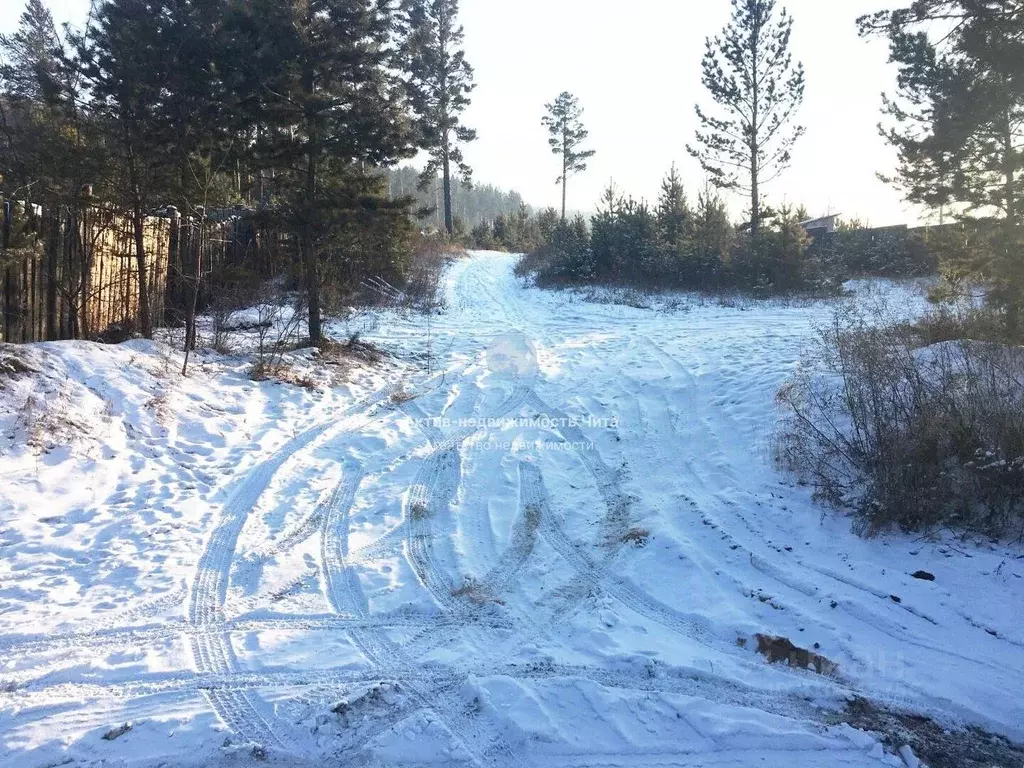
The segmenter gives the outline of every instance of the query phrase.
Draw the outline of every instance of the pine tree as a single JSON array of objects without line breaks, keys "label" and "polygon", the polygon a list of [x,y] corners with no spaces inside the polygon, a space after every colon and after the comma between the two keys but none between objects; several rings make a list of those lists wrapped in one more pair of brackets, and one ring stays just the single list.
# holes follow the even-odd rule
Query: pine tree
[{"label": "pine tree", "polygon": [[[859,23],[864,34],[881,33],[889,37],[891,58],[898,68],[896,95],[884,99],[883,113],[889,120],[882,133],[899,154],[897,173],[888,180],[903,190],[908,200],[936,209],[949,209],[962,221],[995,213],[1004,225],[995,229],[970,225],[946,255],[944,271],[953,282],[982,279],[988,286],[990,298],[1005,311],[1008,325],[1015,334],[1024,302],[1024,240],[1021,233],[1024,215],[1024,3],[1007,0],[985,2],[933,1],[862,18]],[[956,20],[951,29],[941,35],[932,34],[930,22]]]},{"label": "pine tree", "polygon": [[735,234],[735,230],[729,220],[726,206],[713,185],[707,184],[697,195],[694,218],[693,252],[703,288],[720,276],[724,266],[729,257]]},{"label": "pine tree", "polygon": [[562,219],[565,220],[567,195],[566,190],[568,177],[587,169],[587,160],[596,154],[595,150],[581,150],[581,145],[589,137],[589,132],[584,128],[581,120],[583,112],[575,96],[567,92],[562,92],[555,101],[545,106],[549,113],[542,118],[542,124],[548,128],[550,134],[549,143],[553,154],[560,155],[562,159],[562,173],[556,182],[562,185]]},{"label": "pine tree", "polygon": [[310,341],[318,344],[323,338],[321,297],[327,256],[352,259],[353,219],[373,213],[391,216],[382,179],[369,171],[414,154],[413,134],[404,99],[405,85],[397,75],[402,66],[395,43],[395,12],[391,4],[365,0],[254,0],[242,3],[235,24],[246,47],[257,52],[237,76],[235,100],[248,112],[251,123],[260,127],[253,145],[253,162],[261,167],[279,169],[278,187],[297,235],[305,282]]},{"label": "pine tree", "polygon": [[674,272],[680,281],[689,282],[693,277],[693,265],[689,258],[692,246],[692,212],[688,203],[684,187],[674,163],[663,181],[659,197],[657,211],[659,246],[662,253],[662,269],[667,272]]},{"label": "pine tree", "polygon": [[750,232],[756,242],[762,219],[762,187],[780,175],[789,165],[792,147],[804,132],[804,127],[789,126],[804,97],[805,77],[802,64],[794,64],[789,50],[793,21],[784,9],[776,22],[774,0],[732,0],[732,19],[721,35],[706,41],[702,81],[723,116],[716,116],[696,107],[700,128],[696,134],[696,145],[686,148],[701,164],[713,183],[720,188],[738,190],[750,196]]},{"label": "pine tree", "polygon": [[600,279],[607,279],[612,276],[622,245],[616,225],[625,203],[613,182],[610,180],[599,201],[597,212],[591,219],[591,243],[594,275]]},{"label": "pine tree", "polygon": [[[29,0],[16,33],[0,36],[0,165],[7,188],[44,205],[45,226],[55,226],[58,211],[69,211],[75,216],[82,203],[81,191],[96,180],[106,164],[106,148],[100,143],[81,96],[81,79],[67,31],[56,27],[47,7],[37,0]],[[63,332],[77,337],[88,332],[86,315],[82,310],[89,293],[91,247],[70,248],[66,260],[58,260],[56,237],[50,237],[43,264],[45,280],[45,338],[56,339]],[[58,315],[58,295],[69,310],[63,318]]]},{"label": "pine tree", "polygon": [[21,16],[18,31],[9,35],[0,35],[0,49],[3,53],[3,59],[0,65],[0,75],[5,95],[10,99],[32,101],[40,103],[51,101],[60,93],[61,69],[64,47],[50,11],[41,0],[29,0]]},{"label": "pine tree", "polygon": [[95,146],[86,153],[83,141],[82,109],[76,99],[79,83],[69,43],[55,25],[49,10],[40,0],[30,0],[21,16],[17,31],[9,35],[0,35],[0,92],[3,102],[0,112],[0,128],[5,140],[0,151],[4,171],[11,176],[8,181],[31,187],[33,193],[51,203],[59,197],[77,193],[84,180],[79,169],[92,166],[90,154],[99,155]]},{"label": "pine tree", "polygon": [[145,241],[144,224],[147,213],[161,203],[171,165],[167,149],[174,141],[171,128],[163,118],[160,108],[169,76],[170,60],[163,54],[171,48],[167,39],[170,15],[166,5],[140,0],[105,0],[96,8],[94,17],[80,42],[80,56],[91,96],[90,109],[97,119],[113,159],[106,181],[108,199],[127,214],[131,223],[138,290],[140,332],[145,338],[153,337],[153,319],[150,290],[150,263]]},{"label": "pine tree", "polygon": [[476,132],[462,124],[461,115],[470,103],[469,95],[474,88],[473,71],[462,48],[464,33],[463,27],[457,22],[459,0],[413,0],[407,14],[409,29],[409,91],[411,104],[416,115],[421,146],[429,152],[430,158],[422,173],[421,182],[429,183],[440,172],[442,176],[444,218],[446,233],[452,237],[454,230],[452,203],[452,164],[457,167],[464,183],[470,179],[472,172],[465,160],[460,144],[476,140]]}]

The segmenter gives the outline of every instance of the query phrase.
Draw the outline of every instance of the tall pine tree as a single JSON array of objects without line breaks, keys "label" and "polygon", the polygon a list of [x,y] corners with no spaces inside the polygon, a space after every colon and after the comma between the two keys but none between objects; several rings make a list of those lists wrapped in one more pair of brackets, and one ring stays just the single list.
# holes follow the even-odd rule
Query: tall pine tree
[{"label": "tall pine tree", "polygon": [[[943,271],[955,282],[979,279],[988,285],[990,298],[1006,312],[1007,325],[1016,334],[1024,304],[1024,183],[1024,3],[1014,0],[930,0],[860,19],[863,34],[882,33],[890,39],[890,60],[898,66],[896,94],[884,100],[883,113],[888,119],[881,132],[900,155],[896,174],[888,180],[902,189],[909,201],[950,211],[959,220],[994,216],[1003,222],[1003,227],[969,227],[964,238],[948,252]],[[939,34],[931,23],[938,19],[953,26]]]},{"label": "tall pine tree", "polygon": [[555,101],[546,105],[548,113],[542,119],[542,123],[549,131],[549,144],[553,154],[562,156],[562,173],[556,182],[562,185],[562,221],[566,219],[567,189],[568,176],[587,170],[587,160],[596,154],[595,150],[582,150],[581,145],[589,137],[589,132],[584,128],[581,120],[583,112],[575,96],[567,92],[562,92]]},{"label": "tall pine tree", "polygon": [[789,48],[793,21],[784,9],[776,21],[774,0],[732,0],[733,10],[731,21],[720,36],[707,39],[703,65],[702,82],[720,111],[718,117],[696,106],[699,123],[695,144],[686,148],[699,161],[713,183],[720,188],[738,190],[750,196],[750,232],[756,241],[762,220],[762,187],[780,175],[789,165],[792,147],[804,132],[804,127],[789,125],[804,98],[805,76],[802,64],[794,64]]},{"label": "tall pine tree", "polygon": [[64,47],[51,13],[42,0],[29,0],[21,16],[18,31],[8,35],[0,35],[0,49],[3,55],[0,65],[0,72],[5,96],[10,99],[42,103],[53,100],[60,93],[61,69]]},{"label": "tall pine tree", "polygon": [[171,0],[104,0],[96,7],[94,17],[81,40],[79,53],[91,97],[89,108],[101,129],[105,144],[109,147],[112,159],[105,182],[108,200],[126,214],[131,222],[138,290],[140,332],[147,338],[152,336],[154,319],[151,306],[150,263],[144,231],[145,219],[150,211],[165,201],[163,192],[174,162],[167,149],[174,143],[173,130],[160,110],[169,80],[172,61],[163,54],[172,49],[170,36],[174,17]]},{"label": "tall pine tree", "polygon": [[450,237],[455,230],[452,206],[452,165],[456,166],[464,182],[468,181],[472,172],[465,160],[460,144],[475,140],[477,132],[461,123],[461,116],[470,102],[469,95],[474,88],[473,71],[462,48],[465,30],[457,21],[459,0],[412,0],[407,10],[409,63],[409,91],[411,104],[417,116],[417,127],[422,147],[428,151],[430,158],[422,173],[421,183],[430,184],[441,172],[443,187],[444,228]]},{"label": "tall pine tree", "polygon": [[414,138],[405,99],[397,41],[397,19],[393,4],[369,0],[254,0],[241,4],[240,16],[233,21],[248,46],[258,52],[246,60],[246,76],[238,75],[236,100],[260,128],[255,138],[253,163],[279,171],[278,190],[298,237],[306,291],[310,342],[318,343],[323,339],[321,298],[327,257],[343,258],[353,239],[349,235],[353,208],[384,208],[381,180],[368,172],[414,153]]}]

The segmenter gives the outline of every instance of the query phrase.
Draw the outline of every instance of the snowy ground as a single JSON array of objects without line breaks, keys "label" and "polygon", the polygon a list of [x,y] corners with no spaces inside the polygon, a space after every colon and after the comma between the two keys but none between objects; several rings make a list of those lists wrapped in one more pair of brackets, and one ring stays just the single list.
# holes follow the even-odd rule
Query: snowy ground
[{"label": "snowy ground", "polygon": [[[589,766],[903,766],[870,735],[824,722],[852,695],[1024,739],[1024,633],[1018,613],[1024,599],[1024,561],[1021,550],[975,542],[856,538],[847,520],[823,511],[771,467],[773,395],[832,306],[698,306],[672,313],[600,304],[520,286],[509,256],[481,253],[455,263],[448,274],[448,310],[430,319],[387,314],[366,325],[367,336],[408,362],[350,371],[348,384],[316,390],[248,380],[242,359],[202,355],[184,380],[177,355],[156,343],[32,345],[24,359],[40,372],[0,376],[0,766],[143,765]],[[758,633],[783,636],[839,665],[830,676],[767,662],[756,650]],[[935,582],[912,578],[919,569],[935,574]]]}]

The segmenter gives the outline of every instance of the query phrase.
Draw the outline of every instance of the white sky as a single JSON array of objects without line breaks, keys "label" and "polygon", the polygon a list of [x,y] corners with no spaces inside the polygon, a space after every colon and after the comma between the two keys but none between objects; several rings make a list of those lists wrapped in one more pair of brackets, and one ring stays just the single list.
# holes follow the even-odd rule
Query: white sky
[{"label": "white sky", "polygon": [[[468,58],[475,68],[477,86],[465,121],[479,131],[479,139],[465,149],[478,181],[518,190],[529,203],[539,206],[560,204],[560,192],[554,182],[561,168],[550,151],[540,122],[544,105],[566,89],[576,94],[585,110],[584,121],[590,132],[589,146],[597,151],[588,171],[569,180],[569,206],[589,212],[611,178],[622,192],[654,199],[664,172],[676,162],[692,195],[704,183],[700,168],[684,151],[696,128],[694,102],[709,103],[699,79],[705,37],[717,34],[731,15],[729,0],[518,0],[461,0]],[[893,89],[894,73],[884,40],[861,40],[856,34],[855,18],[893,3],[886,0],[779,0],[795,17],[792,50],[807,68],[807,92],[799,120],[809,129],[797,145],[791,169],[765,190],[771,203],[805,204],[813,215],[835,212],[859,217],[877,226],[915,222],[920,215],[902,202],[900,194],[877,179],[875,173],[892,171],[895,156],[877,133],[882,92]],[[88,0],[47,0],[59,21],[83,19]],[[18,10],[0,15],[0,31],[9,31],[17,22]],[[744,208],[740,200],[732,201],[736,216]]]}]

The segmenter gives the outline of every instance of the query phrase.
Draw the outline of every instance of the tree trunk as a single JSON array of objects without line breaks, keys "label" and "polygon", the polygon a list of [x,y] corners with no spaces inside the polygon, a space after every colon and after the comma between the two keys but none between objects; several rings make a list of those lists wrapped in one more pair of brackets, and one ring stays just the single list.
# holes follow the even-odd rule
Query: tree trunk
[{"label": "tree trunk", "polygon": [[454,233],[454,226],[452,206],[452,193],[450,169],[449,143],[446,137],[442,148],[443,156],[443,189],[445,228],[448,236],[451,237]]},{"label": "tree trunk", "polygon": [[1012,116],[1007,110],[1003,130],[1003,140],[1004,146],[1003,159],[1004,190],[1006,219],[1011,228],[1017,224],[1018,213],[1017,208],[1017,194],[1015,178],[1018,168],[1015,158],[1015,151],[1013,139]]},{"label": "tree trunk", "polygon": [[[195,265],[193,277],[193,290],[190,303],[187,310],[186,319],[186,327],[182,376],[186,375],[191,351],[195,349],[197,340],[196,323],[196,318],[201,286],[202,272],[202,262],[204,247],[204,238],[205,230],[204,223],[201,219],[199,226],[199,232],[194,263]],[[180,228],[181,220],[176,218],[173,225]],[[179,245],[181,240],[179,235]]]},{"label": "tree trunk", "polygon": [[152,338],[153,334],[148,275],[148,269],[144,233],[144,217],[141,203],[136,202],[132,218],[138,279],[138,289],[139,293],[138,304],[139,326],[140,332],[143,337],[148,339]]},{"label": "tree trunk", "polygon": [[567,149],[563,149],[563,163],[562,186],[562,204],[561,217],[563,224],[566,219],[567,197],[567,181],[568,159]]},{"label": "tree trunk", "polygon": [[[1005,242],[1002,247],[1010,252],[1004,257],[1010,259],[1020,258],[1016,252],[1017,220],[1018,216],[1017,203],[1017,193],[1015,177],[1018,169],[1016,159],[1013,139],[1012,116],[1007,109],[1003,129],[1003,165],[1006,226]],[[1010,279],[1006,299],[1006,318],[1007,332],[1011,339],[1016,339],[1020,331],[1021,294],[1024,289],[1017,280]]]},{"label": "tree trunk", "polygon": [[[307,297],[309,339],[311,344],[319,344],[322,340],[322,328],[318,258],[315,241],[316,229],[316,200],[319,144],[317,116],[312,105],[307,107],[306,119],[307,125],[307,156],[305,194],[303,209],[303,231],[301,241],[301,247]],[[315,84],[312,64],[307,64],[303,85],[306,95],[311,101],[315,91]]]},{"label": "tree trunk", "polygon": [[50,341],[58,339],[57,307],[58,255],[60,239],[60,220],[59,208],[55,205],[50,205],[44,212],[44,218],[46,222],[44,240],[45,268],[45,338]]},{"label": "tree trunk", "polygon": [[751,238],[755,245],[759,236],[761,215],[759,193],[759,143],[758,139],[759,127],[759,97],[758,70],[757,66],[759,53],[759,28],[756,24],[751,37],[752,97],[751,101],[752,111],[750,144],[751,162]]},{"label": "tree trunk", "polygon": [[315,158],[311,153],[307,160],[307,198],[302,240],[302,257],[307,294],[308,322],[309,339],[312,344],[318,344],[322,339],[322,329],[318,261],[315,241],[315,230],[313,198],[316,180],[317,166]]}]

